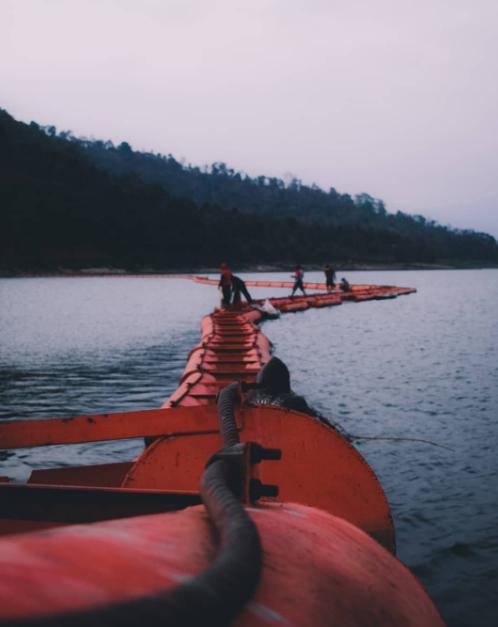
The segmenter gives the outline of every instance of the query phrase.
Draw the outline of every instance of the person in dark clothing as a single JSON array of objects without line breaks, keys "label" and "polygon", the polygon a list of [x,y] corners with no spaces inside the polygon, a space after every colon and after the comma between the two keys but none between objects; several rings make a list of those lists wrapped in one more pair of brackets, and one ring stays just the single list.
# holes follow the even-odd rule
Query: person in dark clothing
[{"label": "person in dark clothing", "polygon": [[223,262],[220,267],[220,273],[221,271],[220,280],[218,286],[222,292],[222,305],[226,307],[230,304],[231,297],[232,293],[232,286],[233,276],[227,264]]},{"label": "person in dark clothing", "polygon": [[252,303],[252,298],[248,290],[244,281],[240,277],[233,275],[232,279],[233,301],[232,299],[233,304],[239,304],[241,301],[241,292],[248,303]]},{"label": "person in dark clothing", "polygon": [[328,292],[332,291],[335,287],[335,282],[336,274],[334,270],[330,265],[331,264],[327,264],[324,269],[325,276],[326,280],[326,288]]},{"label": "person in dark clothing", "polygon": [[318,416],[317,412],[307,404],[306,400],[292,391],[290,383],[290,374],[286,364],[276,357],[272,357],[263,367],[259,372],[256,378],[257,387],[249,393],[246,401],[248,405],[258,406],[259,405],[269,405],[278,407],[282,407],[314,416]]},{"label": "person in dark clothing", "polygon": [[306,294],[303,283],[304,273],[301,266],[296,266],[294,274],[292,276],[295,280],[291,295],[292,297],[298,288],[300,289],[305,296]]},{"label": "person in dark clothing", "polygon": [[343,292],[348,292],[352,291],[349,282],[343,277],[342,279],[341,277],[340,287]]}]

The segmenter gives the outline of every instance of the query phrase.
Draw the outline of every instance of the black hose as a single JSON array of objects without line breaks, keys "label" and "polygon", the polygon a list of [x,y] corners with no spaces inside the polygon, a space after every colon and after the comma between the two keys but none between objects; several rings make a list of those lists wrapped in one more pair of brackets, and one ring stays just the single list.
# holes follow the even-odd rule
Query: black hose
[{"label": "black hose", "polygon": [[235,419],[235,405],[240,401],[239,388],[239,383],[232,383],[223,388],[218,395],[218,414],[222,446],[226,448],[239,443],[239,435]]}]

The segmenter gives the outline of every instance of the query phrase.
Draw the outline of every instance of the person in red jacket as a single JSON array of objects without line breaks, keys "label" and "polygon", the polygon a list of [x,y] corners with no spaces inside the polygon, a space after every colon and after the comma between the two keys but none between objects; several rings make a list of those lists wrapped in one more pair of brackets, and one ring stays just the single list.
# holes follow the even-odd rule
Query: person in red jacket
[{"label": "person in red jacket", "polygon": [[221,290],[223,295],[222,302],[222,306],[228,306],[230,303],[232,291],[232,273],[227,263],[222,261],[220,268],[220,280],[218,286]]},{"label": "person in red jacket", "polygon": [[303,283],[304,273],[300,265],[295,267],[295,271],[292,276],[295,280],[291,295],[292,297],[296,290],[300,289],[305,296],[306,294]]}]

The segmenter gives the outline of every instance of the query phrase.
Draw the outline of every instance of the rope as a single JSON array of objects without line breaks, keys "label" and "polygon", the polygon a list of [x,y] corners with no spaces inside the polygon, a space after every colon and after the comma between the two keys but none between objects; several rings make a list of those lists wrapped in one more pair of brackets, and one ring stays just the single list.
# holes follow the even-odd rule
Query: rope
[{"label": "rope", "polygon": [[354,440],[376,440],[399,441],[407,441],[423,443],[448,450],[454,452],[455,450],[447,446],[428,440],[419,438],[401,437],[377,436],[354,435],[348,433],[347,435],[349,439]]}]

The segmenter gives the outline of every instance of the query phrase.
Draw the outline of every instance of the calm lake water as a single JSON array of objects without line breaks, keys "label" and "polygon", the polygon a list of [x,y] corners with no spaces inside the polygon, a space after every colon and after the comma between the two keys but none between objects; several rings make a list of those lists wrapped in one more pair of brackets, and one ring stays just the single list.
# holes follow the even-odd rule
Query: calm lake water
[{"label": "calm lake water", "polygon": [[[289,365],[295,391],[304,395],[310,404],[354,435],[427,439],[450,449],[410,441],[358,440],[356,444],[376,472],[391,504],[397,533],[398,555],[424,583],[450,626],[498,626],[498,303],[498,270],[456,271],[347,272],[349,281],[416,287],[419,293],[392,300],[367,302],[286,315],[264,325],[264,333],[273,341],[275,353]],[[218,304],[218,290],[180,279],[122,278],[0,279],[0,419],[49,417],[157,407],[175,389],[188,352],[199,339],[201,317]],[[24,481],[33,468],[129,460],[142,449],[141,441],[111,443],[0,452],[1,473]],[[281,295],[285,290],[252,289],[254,296]],[[258,276],[282,281],[288,275],[270,273]],[[306,280],[322,280],[322,273],[307,273]]]}]

